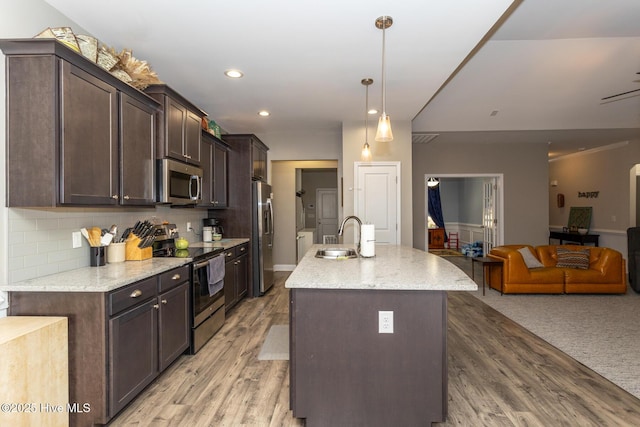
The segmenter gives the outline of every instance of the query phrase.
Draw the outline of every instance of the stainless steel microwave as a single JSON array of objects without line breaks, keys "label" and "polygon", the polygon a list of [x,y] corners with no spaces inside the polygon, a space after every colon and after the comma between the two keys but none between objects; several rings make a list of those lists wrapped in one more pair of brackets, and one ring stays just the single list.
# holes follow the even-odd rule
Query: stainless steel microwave
[{"label": "stainless steel microwave", "polygon": [[157,201],[160,203],[166,203],[174,205],[194,205],[201,201],[202,197],[202,188],[203,170],[198,167],[170,159],[165,158],[157,161]]}]

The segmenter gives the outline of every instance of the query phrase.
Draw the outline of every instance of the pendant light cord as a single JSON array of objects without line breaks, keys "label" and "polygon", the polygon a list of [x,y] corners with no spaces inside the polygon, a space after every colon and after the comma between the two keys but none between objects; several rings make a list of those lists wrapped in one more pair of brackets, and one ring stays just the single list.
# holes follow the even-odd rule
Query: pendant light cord
[{"label": "pendant light cord", "polygon": [[383,19],[382,29],[383,33],[382,50],[382,107],[383,111],[382,112],[383,116],[386,116],[386,95],[385,84],[386,80],[385,75],[385,48],[386,44],[385,40],[386,26],[387,18],[386,15]]},{"label": "pendant light cord", "polygon": [[365,86],[366,90],[366,96],[365,115],[365,144],[368,144],[368,85]]}]

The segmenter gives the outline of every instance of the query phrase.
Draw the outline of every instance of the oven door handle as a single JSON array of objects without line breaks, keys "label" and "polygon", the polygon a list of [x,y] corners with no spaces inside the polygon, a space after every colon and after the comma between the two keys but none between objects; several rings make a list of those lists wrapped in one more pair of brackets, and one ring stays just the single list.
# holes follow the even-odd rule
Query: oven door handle
[{"label": "oven door handle", "polygon": [[208,259],[207,261],[203,261],[196,264],[194,264],[194,269],[199,269],[205,267],[209,264],[209,263]]}]

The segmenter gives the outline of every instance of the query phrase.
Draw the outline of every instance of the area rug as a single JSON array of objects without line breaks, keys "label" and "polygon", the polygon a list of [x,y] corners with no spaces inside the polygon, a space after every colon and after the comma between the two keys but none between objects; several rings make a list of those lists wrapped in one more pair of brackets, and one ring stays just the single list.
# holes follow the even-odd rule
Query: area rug
[{"label": "area rug", "polygon": [[258,356],[258,360],[289,360],[289,325],[272,325],[265,340]]},{"label": "area rug", "polygon": [[640,398],[640,364],[637,359],[640,354],[640,329],[637,324],[640,295],[629,289],[626,295],[529,295],[507,294],[501,296],[499,292],[491,289],[483,297],[481,288],[477,291],[471,293],[479,299],[586,366],[595,371],[623,389]]},{"label": "area rug", "polygon": [[450,256],[462,256],[464,255],[460,252],[452,249],[429,249],[429,253],[436,255],[445,257]]}]

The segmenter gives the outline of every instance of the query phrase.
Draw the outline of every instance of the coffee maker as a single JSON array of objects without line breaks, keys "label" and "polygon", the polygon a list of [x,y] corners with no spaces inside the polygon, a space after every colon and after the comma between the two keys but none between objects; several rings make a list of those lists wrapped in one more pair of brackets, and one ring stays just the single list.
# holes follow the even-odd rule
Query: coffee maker
[{"label": "coffee maker", "polygon": [[220,221],[219,219],[215,218],[204,218],[203,221],[203,228],[206,227],[211,227],[211,231],[212,235],[217,235],[215,234],[223,235],[224,233],[223,227],[221,226]]}]

